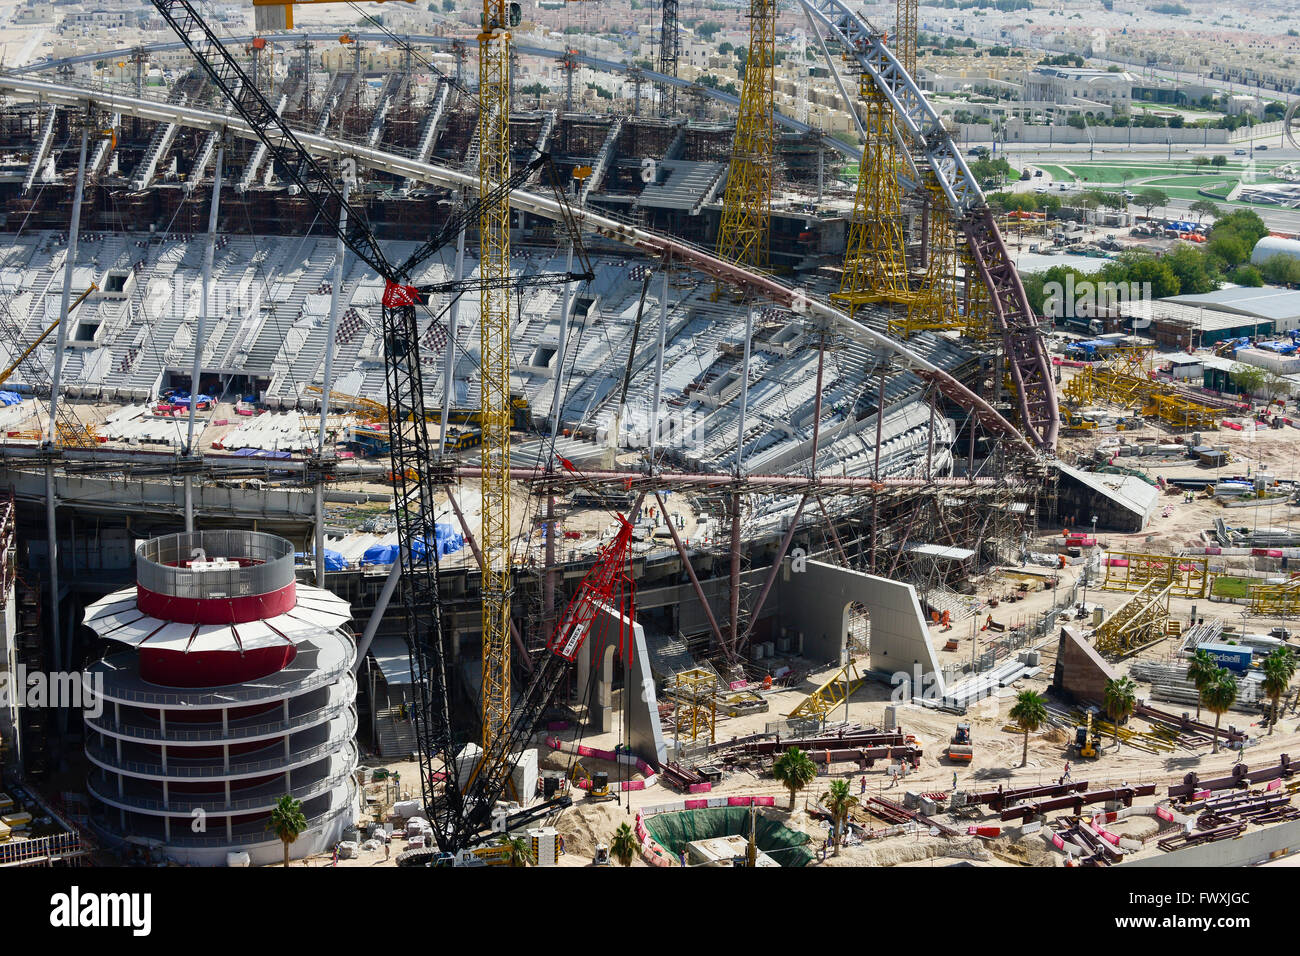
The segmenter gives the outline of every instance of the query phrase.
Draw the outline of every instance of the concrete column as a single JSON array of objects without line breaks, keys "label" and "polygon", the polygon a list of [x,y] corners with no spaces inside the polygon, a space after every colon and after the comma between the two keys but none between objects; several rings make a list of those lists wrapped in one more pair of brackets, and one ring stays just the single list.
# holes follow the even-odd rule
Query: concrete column
[{"label": "concrete column", "polygon": [[657,444],[663,368],[669,305],[669,278],[667,262],[662,266],[663,272],[660,299],[660,313],[655,370],[650,418],[650,432],[648,440],[648,455],[652,468]]},{"label": "concrete column", "polygon": [[83,196],[88,137],[88,133],[83,125],[78,169],[75,186],[67,252],[64,269],[64,282],[61,299],[60,315],[53,368],[50,383],[49,419],[47,424],[46,445],[53,448],[56,438],[57,407],[60,395],[63,360],[66,351],[72,282],[78,242],[80,218]]},{"label": "concrete column", "polygon": [[[340,305],[344,282],[344,265],[346,250],[343,236],[346,232],[348,216],[348,202],[352,185],[349,178],[345,176],[342,187],[342,200],[339,212],[339,231],[336,245],[333,283],[325,349],[324,379],[322,385],[322,399],[318,435],[317,457],[324,459],[326,453],[327,425],[333,381],[333,363]],[[315,511],[316,585],[323,588],[325,581],[324,474],[316,482]]]},{"label": "concrete column", "polygon": [[402,563],[400,557],[392,565],[373,609],[369,617],[362,637],[357,647],[357,654],[352,666],[353,675],[358,673],[367,653],[401,575]]},{"label": "concrete column", "polygon": [[[52,461],[46,464],[46,495],[47,547],[49,555],[49,573],[51,628],[54,667],[59,667],[62,660],[62,640],[60,622],[59,589],[60,589],[55,485],[54,476],[54,466]],[[60,726],[66,725],[66,711],[60,710]]]}]

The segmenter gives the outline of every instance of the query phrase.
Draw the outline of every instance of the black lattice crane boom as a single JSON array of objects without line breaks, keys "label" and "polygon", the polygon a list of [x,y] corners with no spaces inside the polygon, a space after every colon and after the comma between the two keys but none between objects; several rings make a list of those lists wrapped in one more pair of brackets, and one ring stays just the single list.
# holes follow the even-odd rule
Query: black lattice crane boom
[{"label": "black lattice crane boom", "polygon": [[322,222],[332,224],[349,249],[385,281],[382,305],[390,450],[395,486],[395,507],[401,550],[406,637],[415,684],[414,715],[424,800],[439,848],[453,852],[471,841],[484,826],[509,774],[509,748],[504,763],[476,769],[469,788],[459,777],[456,758],[465,740],[454,731],[441,622],[436,547],[436,494],[450,476],[438,472],[426,422],[418,311],[431,293],[481,291],[492,281],[536,285],[546,282],[586,281],[593,277],[576,222],[561,190],[554,190],[583,271],[461,281],[423,286],[409,284],[420,268],[483,209],[507,206],[510,192],[545,164],[550,166],[552,184],[560,182],[548,155],[543,153],[455,215],[436,234],[399,265],[389,261],[362,210],[348,203],[348,186],[339,186],[328,168],[303,145],[188,0],[150,0],[238,114],[246,122]]}]

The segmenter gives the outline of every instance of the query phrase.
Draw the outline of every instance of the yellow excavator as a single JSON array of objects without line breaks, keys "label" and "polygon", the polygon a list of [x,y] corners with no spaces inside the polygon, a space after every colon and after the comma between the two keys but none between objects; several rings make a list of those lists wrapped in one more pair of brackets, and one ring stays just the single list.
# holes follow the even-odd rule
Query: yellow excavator
[{"label": "yellow excavator", "polygon": [[1076,734],[1074,744],[1074,748],[1080,758],[1094,759],[1099,756],[1101,741],[1101,734],[1093,731],[1093,715],[1090,709],[1086,715],[1085,725],[1076,726]]}]

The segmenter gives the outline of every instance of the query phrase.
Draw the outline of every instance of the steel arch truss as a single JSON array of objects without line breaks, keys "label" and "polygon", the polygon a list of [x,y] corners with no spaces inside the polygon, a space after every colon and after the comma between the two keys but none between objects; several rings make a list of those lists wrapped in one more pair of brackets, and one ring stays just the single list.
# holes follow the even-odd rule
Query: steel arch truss
[{"label": "steel arch truss", "polygon": [[993,217],[974,178],[936,112],[918,86],[885,43],[885,37],[840,0],[798,0],[805,9],[854,59],[858,67],[872,78],[895,112],[896,127],[928,164],[951,209],[952,217],[965,235],[977,273],[990,292],[990,315],[1002,338],[1024,432],[1032,444],[1045,453],[1053,453],[1060,424],[1051,364],[1041,330]]}]

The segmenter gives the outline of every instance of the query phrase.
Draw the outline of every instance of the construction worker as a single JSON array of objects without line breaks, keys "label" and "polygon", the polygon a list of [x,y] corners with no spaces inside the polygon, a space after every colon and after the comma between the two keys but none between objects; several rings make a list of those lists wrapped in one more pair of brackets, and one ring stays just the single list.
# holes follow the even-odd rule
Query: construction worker
[{"label": "construction worker", "polygon": [[860,794],[864,794],[866,787],[866,779],[864,775],[860,779]]},{"label": "construction worker", "polygon": [[956,791],[958,784],[958,778],[957,773],[955,770],[953,773],[952,790]]}]

